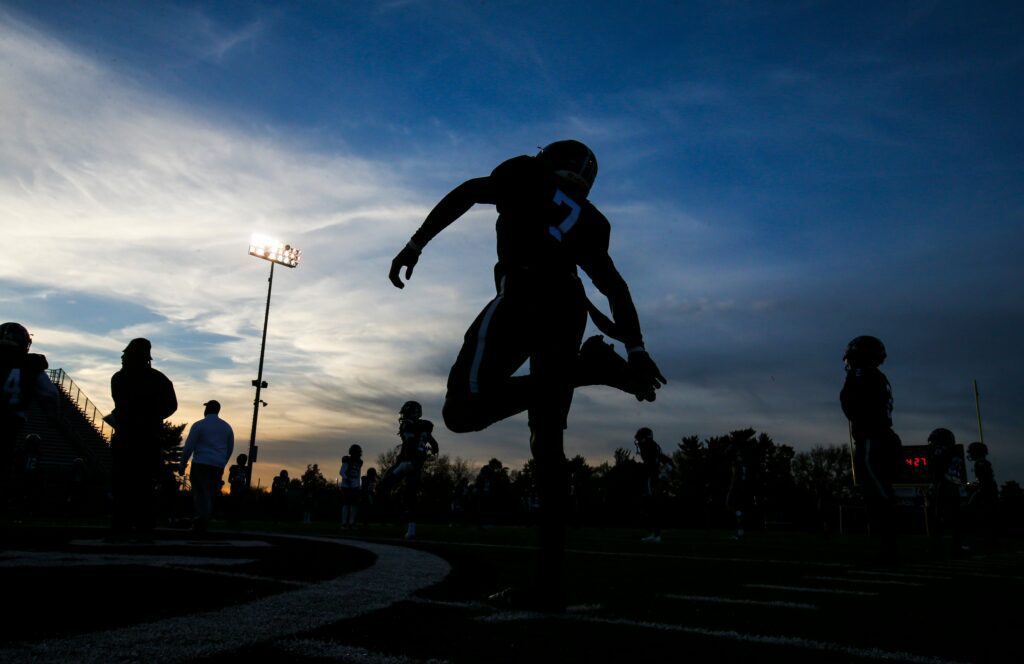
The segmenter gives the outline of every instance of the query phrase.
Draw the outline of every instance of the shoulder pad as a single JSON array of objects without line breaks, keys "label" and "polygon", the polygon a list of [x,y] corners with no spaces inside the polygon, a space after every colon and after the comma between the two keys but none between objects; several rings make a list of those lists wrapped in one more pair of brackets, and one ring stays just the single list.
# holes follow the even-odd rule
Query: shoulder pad
[{"label": "shoulder pad", "polygon": [[34,353],[28,353],[23,362],[23,367],[27,370],[35,372],[43,371],[49,368],[48,362],[45,355]]},{"label": "shoulder pad", "polygon": [[425,420],[420,420],[421,430],[426,433],[432,433],[434,426],[433,422],[423,419]]}]

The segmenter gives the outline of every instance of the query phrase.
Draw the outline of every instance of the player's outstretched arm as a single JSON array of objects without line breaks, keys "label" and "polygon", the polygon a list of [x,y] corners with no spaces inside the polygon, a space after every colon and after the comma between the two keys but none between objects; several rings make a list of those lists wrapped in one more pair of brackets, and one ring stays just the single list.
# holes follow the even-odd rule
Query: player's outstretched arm
[{"label": "player's outstretched arm", "polygon": [[643,401],[654,401],[656,397],[656,390],[668,382],[645,349],[636,308],[626,283],[616,268],[610,256],[606,254],[592,256],[580,264],[589,276],[598,290],[608,298],[614,325],[620,334],[617,338],[627,347],[631,389],[637,399]]},{"label": "player's outstretched arm", "polygon": [[466,181],[447,194],[430,212],[421,226],[393,260],[389,273],[389,279],[397,288],[405,288],[400,274],[405,267],[405,279],[409,280],[422,250],[431,239],[464,214],[475,204],[495,203],[494,186],[489,176]]}]

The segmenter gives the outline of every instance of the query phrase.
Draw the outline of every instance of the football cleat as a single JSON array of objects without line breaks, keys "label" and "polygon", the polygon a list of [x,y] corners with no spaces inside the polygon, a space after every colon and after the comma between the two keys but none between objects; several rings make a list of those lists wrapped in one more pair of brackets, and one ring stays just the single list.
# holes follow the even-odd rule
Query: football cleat
[{"label": "football cleat", "polygon": [[616,352],[613,345],[605,342],[603,335],[596,335],[587,339],[581,346],[579,353],[575,384],[576,387],[591,385],[607,385],[628,392],[633,393],[629,388],[629,370],[627,361]]}]

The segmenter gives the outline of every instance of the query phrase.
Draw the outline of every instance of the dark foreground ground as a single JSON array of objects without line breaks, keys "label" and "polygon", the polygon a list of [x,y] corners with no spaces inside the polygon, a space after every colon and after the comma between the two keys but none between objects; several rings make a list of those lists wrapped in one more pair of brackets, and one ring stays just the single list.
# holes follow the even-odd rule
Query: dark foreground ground
[{"label": "dark foreground ground", "polygon": [[343,534],[330,526],[222,529],[204,540],[192,540],[181,531],[159,531],[151,543],[109,543],[103,530],[40,524],[7,528],[0,564],[5,611],[0,639],[0,661],[204,661],[489,662],[723,661],[792,662],[1024,662],[1024,544],[1007,542],[997,552],[953,558],[929,555],[924,539],[904,540],[904,563],[897,569],[869,568],[870,544],[864,537],[825,537],[799,533],[754,533],[740,543],[719,532],[668,531],[661,545],[639,543],[640,531],[579,529],[571,534],[567,558],[569,611],[559,615],[495,608],[481,601],[496,589],[526,583],[533,565],[532,534],[527,529],[420,527],[420,539],[411,546],[396,537],[402,528],[365,528]]}]

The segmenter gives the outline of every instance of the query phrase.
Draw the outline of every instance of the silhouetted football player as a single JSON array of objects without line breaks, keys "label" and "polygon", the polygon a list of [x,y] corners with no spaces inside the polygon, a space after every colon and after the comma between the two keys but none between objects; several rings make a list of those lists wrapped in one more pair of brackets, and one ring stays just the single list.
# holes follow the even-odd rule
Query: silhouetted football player
[{"label": "silhouetted football player", "polygon": [[963,475],[962,460],[956,453],[956,443],[954,435],[949,429],[939,428],[932,431],[928,438],[928,467],[930,472],[929,503],[929,523],[934,553],[942,553],[942,537],[948,533],[952,539],[950,552],[957,556],[963,552],[961,511],[960,506],[961,497],[960,492]]},{"label": "silhouetted football player", "polygon": [[896,525],[896,505],[892,482],[899,467],[901,441],[893,430],[891,417],[893,405],[890,383],[879,367],[887,357],[884,345],[878,338],[871,336],[859,336],[849,342],[843,357],[846,371],[846,379],[840,394],[841,406],[850,423],[854,446],[854,463],[857,482],[861,485],[871,532],[882,539],[882,563],[895,564],[897,560]]},{"label": "silhouetted football player", "polygon": [[[461,350],[450,373],[443,415],[446,427],[458,433],[480,430],[501,419],[528,409],[532,454],[536,462],[538,491],[541,501],[541,553],[538,582],[539,602],[554,610],[563,605],[560,576],[568,482],[563,434],[575,386],[604,383],[633,393],[638,399],[654,401],[656,389],[667,382],[646,351],[636,310],[627,286],[608,253],[611,224],[587,198],[597,174],[597,160],[589,148],[576,140],[563,140],[548,145],[535,156],[516,156],[497,166],[490,175],[465,181],[441,199],[393,262],[389,276],[395,287],[405,287],[399,275],[403,267],[408,280],[422,250],[434,237],[476,204],[496,205],[497,261],[494,272],[498,293],[469,327]],[[626,345],[628,363],[596,336],[581,347],[588,311],[601,331]],[[582,268],[600,292],[608,298],[612,316],[607,319],[587,299],[577,268]],[[513,378],[513,373],[529,359],[530,375]]]},{"label": "silhouetted football player", "polygon": [[361,493],[361,474],[363,462],[361,445],[354,444],[350,446],[348,455],[343,456],[342,463],[339,473],[341,481],[340,485],[342,497],[342,506],[341,523],[343,528],[355,526]]},{"label": "silhouetted football player", "polygon": [[995,547],[998,530],[997,517],[999,492],[991,462],[987,460],[988,452],[987,445],[981,442],[973,442],[968,445],[967,454],[972,463],[975,481],[969,485],[968,511],[973,531],[983,544],[990,549]]},{"label": "silhouetted football player", "polygon": [[14,321],[0,324],[0,399],[0,496],[0,507],[5,507],[13,482],[15,444],[26,421],[28,408],[33,401],[41,401],[47,409],[55,410],[58,397],[57,389],[46,374],[48,364],[44,355],[29,352],[32,342],[31,335],[25,327]]},{"label": "silhouetted football player", "polygon": [[670,472],[675,467],[671,458],[664,454],[660,446],[655,440],[651,428],[643,427],[638,430],[635,435],[634,443],[642,461],[645,481],[644,488],[645,517],[652,532],[641,541],[653,543],[660,543],[662,534],[661,525],[663,496]]},{"label": "silhouetted football player", "polygon": [[406,539],[414,539],[416,535],[417,505],[420,481],[424,464],[429,454],[437,455],[439,450],[438,444],[432,434],[434,426],[430,420],[422,419],[422,407],[417,401],[408,401],[400,408],[399,433],[402,442],[398,457],[393,465],[383,475],[380,482],[380,489],[385,491],[397,481],[404,480],[404,486],[402,490],[402,501],[407,523]]}]

